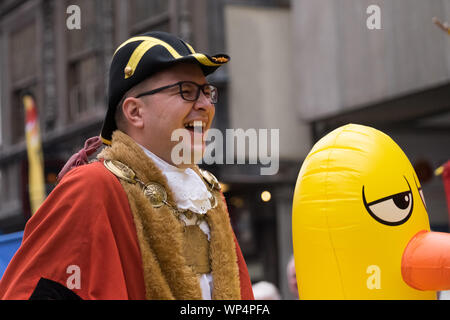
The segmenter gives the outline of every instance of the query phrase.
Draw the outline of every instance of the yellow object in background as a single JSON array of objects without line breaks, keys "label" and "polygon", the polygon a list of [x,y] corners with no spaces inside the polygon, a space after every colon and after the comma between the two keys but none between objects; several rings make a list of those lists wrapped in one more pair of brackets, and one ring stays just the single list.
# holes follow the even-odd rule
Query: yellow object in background
[{"label": "yellow object in background", "polygon": [[28,176],[29,178],[28,183],[31,211],[33,215],[45,199],[45,186],[44,173],[42,149],[39,124],[35,102],[31,95],[26,94],[22,97],[25,110],[25,129],[27,149],[28,159]]},{"label": "yellow object in background", "polygon": [[430,230],[428,216],[419,181],[409,160],[397,144],[387,135],[375,129],[364,126],[351,124],[336,129],[317,142],[306,158],[299,173],[293,200],[293,241],[296,272],[300,299],[436,299],[436,291],[420,291],[408,286],[402,278],[401,268],[403,252],[409,241],[421,230]]}]

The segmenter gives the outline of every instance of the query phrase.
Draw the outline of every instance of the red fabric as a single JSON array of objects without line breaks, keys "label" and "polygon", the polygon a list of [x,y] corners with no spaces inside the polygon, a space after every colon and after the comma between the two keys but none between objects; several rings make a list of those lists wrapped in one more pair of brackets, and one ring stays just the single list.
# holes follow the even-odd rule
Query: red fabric
[{"label": "red fabric", "polygon": [[241,299],[244,300],[254,300],[254,298],[252,286],[251,282],[246,263],[243,257],[240,247],[234,234],[233,232],[234,239],[236,246],[236,251],[238,263],[239,271],[240,283],[241,295]]},{"label": "red fabric", "polygon": [[[83,299],[119,300],[126,299],[146,299],[141,256],[133,219],[126,194],[117,178],[98,162],[72,169],[52,192],[37,212],[31,217],[25,228],[22,244],[7,268],[0,282],[0,299],[29,299],[40,277],[55,281],[67,287],[73,282],[73,272],[71,266],[80,267],[80,288],[69,288]],[[251,292],[251,285],[244,259],[236,241],[241,283],[242,299],[249,299],[253,296]]]},{"label": "red fabric", "polygon": [[71,157],[64,166],[59,173],[57,178],[58,182],[62,179],[64,175],[74,168],[88,163],[88,157],[98,150],[101,145],[102,147],[102,142],[99,136],[95,136],[86,140],[84,147],[77,153],[71,156]]},{"label": "red fabric", "polygon": [[446,194],[447,204],[448,208],[449,220],[450,222],[450,161],[448,161],[444,166],[443,174],[442,175],[444,187]]},{"label": "red fabric", "polygon": [[81,288],[72,290],[83,299],[145,299],[145,292],[142,268],[135,266],[142,266],[142,262],[133,220],[126,195],[118,180],[99,163],[77,167],[69,172],[26,225],[22,245],[10,263],[0,283],[0,299],[28,299],[33,291],[38,281],[42,277],[55,281],[65,286],[71,274],[66,272],[68,267],[74,265],[80,268]]}]

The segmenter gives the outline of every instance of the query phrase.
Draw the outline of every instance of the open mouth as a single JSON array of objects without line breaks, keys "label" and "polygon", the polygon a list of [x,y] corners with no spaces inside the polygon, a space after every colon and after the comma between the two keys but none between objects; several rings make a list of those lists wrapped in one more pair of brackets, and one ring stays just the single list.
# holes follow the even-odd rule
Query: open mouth
[{"label": "open mouth", "polygon": [[188,130],[194,133],[203,133],[206,127],[206,122],[195,120],[196,121],[192,121],[185,124],[184,127]]}]

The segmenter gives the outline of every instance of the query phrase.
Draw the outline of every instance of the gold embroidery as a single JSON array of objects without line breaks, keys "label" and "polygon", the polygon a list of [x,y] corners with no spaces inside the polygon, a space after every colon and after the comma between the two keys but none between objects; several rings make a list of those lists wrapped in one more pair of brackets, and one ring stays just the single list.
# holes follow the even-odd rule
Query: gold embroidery
[{"label": "gold embroidery", "polygon": [[211,57],[211,59],[215,62],[220,63],[224,63],[228,62],[228,59],[224,57]]}]

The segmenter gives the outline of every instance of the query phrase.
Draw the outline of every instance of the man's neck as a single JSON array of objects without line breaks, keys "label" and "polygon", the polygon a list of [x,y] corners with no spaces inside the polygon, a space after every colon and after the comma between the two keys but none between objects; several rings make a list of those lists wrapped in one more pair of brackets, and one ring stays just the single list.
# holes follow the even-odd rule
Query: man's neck
[{"label": "man's neck", "polygon": [[172,161],[168,161],[163,157],[138,143],[138,144],[144,151],[147,155],[155,161],[164,166],[175,168],[182,170],[195,167],[195,165],[193,164],[188,164],[182,163],[178,165],[174,164]]}]

